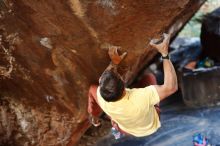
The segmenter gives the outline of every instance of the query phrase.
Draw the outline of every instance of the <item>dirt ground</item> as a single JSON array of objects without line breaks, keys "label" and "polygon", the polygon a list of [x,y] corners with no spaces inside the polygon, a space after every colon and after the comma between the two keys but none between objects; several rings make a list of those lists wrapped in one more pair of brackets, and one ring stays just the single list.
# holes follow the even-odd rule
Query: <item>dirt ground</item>
[{"label": "dirt ground", "polygon": [[82,137],[79,142],[77,146],[92,146],[96,144],[99,139],[109,134],[110,132],[111,125],[110,121],[102,120],[101,121],[102,125],[99,127],[93,127],[95,126],[90,127]]}]

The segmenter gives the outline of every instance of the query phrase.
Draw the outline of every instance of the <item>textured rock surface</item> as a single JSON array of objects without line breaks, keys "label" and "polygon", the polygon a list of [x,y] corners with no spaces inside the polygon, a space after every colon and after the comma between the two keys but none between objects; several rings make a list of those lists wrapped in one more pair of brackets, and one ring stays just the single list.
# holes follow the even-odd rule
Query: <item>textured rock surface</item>
[{"label": "textured rock surface", "polygon": [[87,92],[89,85],[96,82],[99,76],[109,62],[105,48],[112,45],[121,46],[123,51],[128,51],[129,54],[120,69],[127,83],[134,79],[138,71],[151,60],[155,53],[147,46],[149,39],[170,28],[175,34],[193,14],[205,0],[147,0],[143,1],[125,0],[118,1],[114,0],[93,0],[89,1],[83,0],[58,0],[54,1],[50,0],[40,0],[36,1],[30,0],[0,0],[0,7],[0,79],[0,145],[43,145],[74,145],[89,125],[86,120]]}]

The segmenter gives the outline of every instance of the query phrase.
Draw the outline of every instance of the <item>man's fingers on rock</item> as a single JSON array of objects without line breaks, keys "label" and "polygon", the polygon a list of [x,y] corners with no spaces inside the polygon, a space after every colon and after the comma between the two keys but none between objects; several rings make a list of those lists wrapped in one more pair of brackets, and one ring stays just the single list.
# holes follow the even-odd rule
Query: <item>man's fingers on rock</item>
[{"label": "man's fingers on rock", "polygon": [[164,42],[167,40],[168,36],[165,32],[164,34],[163,32]]},{"label": "man's fingers on rock", "polygon": [[114,53],[114,48],[110,47],[108,53],[111,57]]},{"label": "man's fingers on rock", "polygon": [[121,50],[121,47],[119,46],[114,46],[119,50]]},{"label": "man's fingers on rock", "polygon": [[157,45],[153,43],[155,42],[152,40],[151,39],[150,44],[151,46],[155,48],[157,47]]},{"label": "man's fingers on rock", "polygon": [[164,32],[163,37],[164,37],[163,44],[165,45],[169,45],[170,37],[170,35],[169,34],[165,34]]},{"label": "man's fingers on rock", "polygon": [[117,55],[118,55],[118,48],[116,46],[114,49],[114,54]]},{"label": "man's fingers on rock", "polygon": [[127,53],[128,52],[124,52],[120,57],[123,59],[126,57]]},{"label": "man's fingers on rock", "polygon": [[166,42],[170,40],[170,34],[163,33],[165,43]]},{"label": "man's fingers on rock", "polygon": [[169,41],[171,37],[171,35],[169,34],[167,34],[167,40]]}]

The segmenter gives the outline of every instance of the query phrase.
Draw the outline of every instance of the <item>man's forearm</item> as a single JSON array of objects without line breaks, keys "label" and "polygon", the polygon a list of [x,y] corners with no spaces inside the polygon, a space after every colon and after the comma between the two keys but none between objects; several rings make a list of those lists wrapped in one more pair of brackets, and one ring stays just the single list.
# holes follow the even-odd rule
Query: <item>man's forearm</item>
[{"label": "man's forearm", "polygon": [[162,85],[154,85],[157,90],[158,94],[160,98],[160,100],[162,100],[174,93],[177,89],[178,85],[177,87],[177,79],[175,71],[171,61],[169,59],[165,59],[163,60],[164,74],[164,84]]},{"label": "man's forearm", "polygon": [[104,73],[106,71],[110,71],[110,70],[117,74],[118,74],[117,69],[118,65],[114,64],[111,62],[110,63],[106,69],[105,68]]},{"label": "man's forearm", "polygon": [[150,45],[157,49],[157,50],[163,57],[164,76],[164,84],[162,85],[155,85],[155,87],[157,91],[160,98],[160,100],[162,100],[172,94],[176,91],[178,86],[177,85],[177,80],[176,73],[171,61],[167,58],[170,38],[172,36],[169,34],[165,34],[164,32],[163,36],[164,38],[162,43],[157,44],[155,41],[155,39],[151,40]]},{"label": "man's forearm", "polygon": [[98,104],[96,100],[97,100],[97,87],[99,86],[93,85],[91,86],[90,87],[88,95],[88,113],[94,115],[92,116],[97,116],[97,118],[100,114],[101,112],[102,114],[102,110]]},{"label": "man's forearm", "polygon": [[169,59],[165,59],[163,60],[164,74],[164,86],[169,90],[176,90],[177,88],[177,78],[175,70],[172,63]]}]

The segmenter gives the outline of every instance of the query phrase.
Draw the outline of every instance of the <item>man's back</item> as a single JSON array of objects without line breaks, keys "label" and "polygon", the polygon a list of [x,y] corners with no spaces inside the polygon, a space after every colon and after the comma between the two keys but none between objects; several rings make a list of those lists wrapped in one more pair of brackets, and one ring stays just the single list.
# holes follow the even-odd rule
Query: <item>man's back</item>
[{"label": "man's back", "polygon": [[112,120],[118,124],[119,128],[126,132],[138,137],[145,136],[149,135],[155,132],[160,126],[159,116],[158,115],[154,106],[155,104],[159,103],[160,100],[157,92],[155,87],[153,86],[147,86],[149,87],[142,88],[126,89],[126,94],[119,100],[115,102],[106,102],[101,96],[98,87],[97,93],[97,97],[98,103],[105,113],[110,116]]},{"label": "man's back", "polygon": [[119,126],[119,131],[136,136],[140,137],[149,135],[153,133],[161,126],[157,112],[154,106],[156,104],[160,101],[164,99],[175,92],[178,88],[177,83],[177,78],[174,67],[169,59],[169,55],[168,51],[170,38],[170,34],[165,34],[159,39],[154,39],[150,41],[150,45],[155,48],[161,55],[163,61],[164,73],[164,83],[161,85],[157,85],[149,86],[144,88],[130,89],[125,89],[124,82],[120,76],[117,71],[117,67],[120,63],[126,56],[126,51],[120,56],[117,51],[118,47],[110,47],[108,53],[111,60],[110,64],[103,73],[99,79],[99,88],[97,91],[97,86],[94,88],[90,86],[89,95],[89,100],[88,111],[92,125],[97,126],[101,124],[97,118],[100,114],[102,109],[113,121],[113,127],[118,128]]}]

